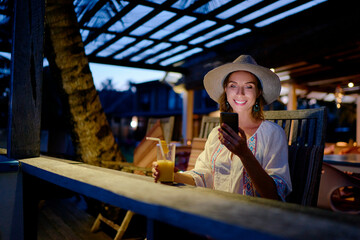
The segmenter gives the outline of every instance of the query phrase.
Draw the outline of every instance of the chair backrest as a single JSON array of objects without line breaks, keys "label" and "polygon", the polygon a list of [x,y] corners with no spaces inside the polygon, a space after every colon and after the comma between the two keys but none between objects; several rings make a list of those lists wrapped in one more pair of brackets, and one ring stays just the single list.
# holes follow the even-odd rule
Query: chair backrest
[{"label": "chair backrest", "polygon": [[307,206],[316,206],[318,197],[325,142],[326,118],[326,111],[325,107],[315,109],[311,109],[284,111],[264,111],[265,119],[276,123],[284,129],[289,143],[289,164],[293,190],[291,194],[287,197],[287,201]]},{"label": "chair backrest", "polygon": [[[317,202],[321,173],[325,142],[326,118],[326,111],[325,107],[315,109],[311,109],[282,111],[264,111],[265,119],[276,123],[283,128],[286,134],[289,146],[289,164],[293,190],[291,194],[286,198],[288,202],[296,203],[307,206],[316,206]],[[203,117],[200,134],[199,137],[206,138],[212,129],[220,123],[219,117]]]},{"label": "chair backrest", "polygon": [[212,129],[217,126],[220,125],[220,118],[218,117],[203,116],[202,119],[200,131],[199,138],[207,138]]},{"label": "chair backrest", "polygon": [[196,161],[198,157],[204,149],[205,148],[206,138],[193,138],[192,143],[191,150],[188,162],[188,165],[186,170],[190,170],[194,168],[195,166]]},{"label": "chair backrest", "polygon": [[164,140],[169,143],[170,143],[172,139],[174,125],[175,119],[174,115],[169,117],[161,118],[149,118],[146,132],[148,133],[151,129],[156,123],[159,119],[161,127],[163,131],[164,136]]}]

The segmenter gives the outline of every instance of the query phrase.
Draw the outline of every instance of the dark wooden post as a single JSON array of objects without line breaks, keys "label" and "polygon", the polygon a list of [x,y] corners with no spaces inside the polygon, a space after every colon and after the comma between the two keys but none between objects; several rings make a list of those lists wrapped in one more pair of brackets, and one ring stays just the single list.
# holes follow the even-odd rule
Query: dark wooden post
[{"label": "dark wooden post", "polygon": [[15,0],[12,42],[11,81],[11,91],[9,109],[9,122],[8,126],[9,130],[7,148],[7,154],[8,158],[17,159],[40,156],[40,131],[41,109],[41,94],[43,62],[43,46],[44,24],[44,0]]},{"label": "dark wooden post", "polygon": [[[44,24],[44,12],[45,4],[44,0],[15,0],[14,5],[14,11],[12,41],[11,76],[11,86],[9,112],[7,151],[7,157],[13,159],[19,159],[40,156],[40,137],[42,85],[43,69],[43,46]],[[23,196],[24,226],[24,233],[25,239],[37,239],[37,209],[38,197],[33,190],[37,187],[31,179],[24,175]]]}]

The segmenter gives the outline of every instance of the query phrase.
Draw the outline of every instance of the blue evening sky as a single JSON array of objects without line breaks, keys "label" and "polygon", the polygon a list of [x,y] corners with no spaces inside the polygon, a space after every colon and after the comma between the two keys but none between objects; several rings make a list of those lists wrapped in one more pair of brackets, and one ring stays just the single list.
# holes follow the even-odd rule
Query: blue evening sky
[{"label": "blue evening sky", "polygon": [[[115,90],[122,91],[128,89],[130,81],[134,83],[139,83],[156,80],[161,80],[165,76],[165,72],[163,71],[145,69],[117,66],[104,64],[90,63],[90,69],[92,73],[93,78],[96,89],[101,90],[102,88],[102,83],[106,82],[108,79],[112,79],[112,84]],[[0,55],[9,59],[11,58],[11,54],[3,52],[0,52]],[[47,61],[44,61],[44,66],[48,65]]]},{"label": "blue evening sky", "polygon": [[164,71],[153,70],[134,68],[117,66],[111,65],[92,63],[90,63],[90,69],[92,73],[94,81],[95,87],[100,90],[102,89],[102,83],[108,79],[112,79],[112,82],[114,89],[121,91],[128,89],[129,83],[130,81],[134,83],[140,83],[149,81],[158,80],[162,79],[165,75]]}]

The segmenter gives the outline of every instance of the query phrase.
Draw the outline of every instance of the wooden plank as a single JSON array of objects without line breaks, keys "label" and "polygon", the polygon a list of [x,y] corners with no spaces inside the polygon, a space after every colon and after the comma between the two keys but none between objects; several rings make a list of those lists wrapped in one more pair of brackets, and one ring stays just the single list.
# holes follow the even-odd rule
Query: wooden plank
[{"label": "wooden plank", "polygon": [[21,160],[21,167],[24,172],[60,186],[121,208],[127,209],[150,218],[217,239],[237,239],[241,237],[255,239],[279,239],[283,238],[300,239],[360,239],[359,231],[360,221],[359,217],[347,215],[270,200],[245,196],[207,189],[180,185],[171,186],[154,183],[152,178],[84,164],[72,164],[44,157]]},{"label": "wooden plank", "polygon": [[13,47],[12,48],[11,71],[11,86],[9,112],[9,129],[7,153],[9,158],[19,159],[29,157],[40,156],[40,137],[41,105],[42,70],[43,62],[43,43],[44,21],[44,0],[17,0],[15,3],[14,30],[12,38]]},{"label": "wooden plank", "polygon": [[91,226],[95,219],[94,217],[89,214],[84,210],[80,209],[76,202],[80,200],[74,197],[67,199],[48,199],[41,204],[39,209],[38,226],[38,233],[37,240],[68,239],[86,239],[88,240],[113,239],[102,231],[94,233],[90,231]]}]

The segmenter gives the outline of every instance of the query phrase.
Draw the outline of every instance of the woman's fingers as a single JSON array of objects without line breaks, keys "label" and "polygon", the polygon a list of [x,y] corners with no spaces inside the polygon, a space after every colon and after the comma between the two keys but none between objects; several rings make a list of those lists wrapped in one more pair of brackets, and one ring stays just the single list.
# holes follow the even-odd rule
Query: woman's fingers
[{"label": "woman's fingers", "polygon": [[159,177],[158,164],[156,161],[152,163],[152,177],[153,177],[155,182],[157,182]]},{"label": "woman's fingers", "polygon": [[239,127],[239,130],[240,136],[244,138],[245,139],[246,139],[246,135],[244,131],[244,130]]}]

